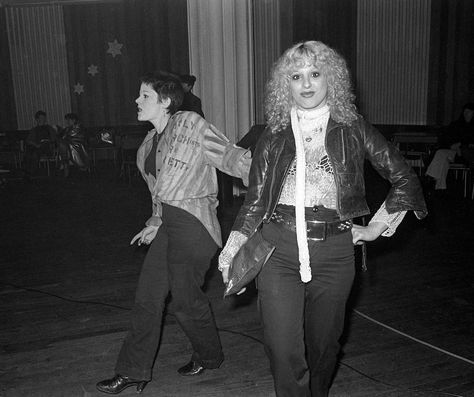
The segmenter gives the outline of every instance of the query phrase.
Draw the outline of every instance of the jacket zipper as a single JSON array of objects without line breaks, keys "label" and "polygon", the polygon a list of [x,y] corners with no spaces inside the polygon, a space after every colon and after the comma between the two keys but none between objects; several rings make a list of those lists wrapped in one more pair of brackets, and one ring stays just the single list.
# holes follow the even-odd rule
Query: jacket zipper
[{"label": "jacket zipper", "polygon": [[[276,207],[278,204],[279,199],[284,186],[283,182],[280,186],[277,199],[275,201],[270,213],[265,214],[262,221],[264,221],[270,219],[274,212]],[[295,159],[296,154],[288,164],[285,170],[284,175],[286,176],[292,164]],[[273,171],[272,180],[274,181],[275,179],[276,167],[274,167]],[[266,215],[269,214],[268,216]]]},{"label": "jacket zipper", "polygon": [[[333,174],[335,183],[336,193],[336,210],[339,216],[340,216],[340,195],[339,186],[336,174],[336,168],[332,159],[331,155],[328,153],[327,148],[327,138],[331,130],[326,132],[325,143],[325,147],[326,151],[328,154],[328,158],[330,163],[333,170]],[[343,155],[343,159],[344,165],[346,161],[345,156],[345,149],[343,137],[343,132],[342,128],[340,129],[341,135]]]},{"label": "jacket zipper", "polygon": [[346,158],[345,147],[345,143],[343,133],[342,127],[340,130],[340,134],[342,145],[343,164],[345,165],[346,163]]}]

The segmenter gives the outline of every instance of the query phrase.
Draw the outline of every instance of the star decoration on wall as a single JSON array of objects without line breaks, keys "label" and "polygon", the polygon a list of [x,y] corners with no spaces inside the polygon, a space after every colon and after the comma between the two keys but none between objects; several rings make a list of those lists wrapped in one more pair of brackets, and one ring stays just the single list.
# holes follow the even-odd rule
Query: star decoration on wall
[{"label": "star decoration on wall", "polygon": [[74,93],[78,95],[82,94],[84,91],[84,86],[78,82],[74,86]]},{"label": "star decoration on wall", "polygon": [[92,64],[88,66],[88,71],[87,73],[94,77],[95,75],[99,73],[98,66]]},{"label": "star decoration on wall", "polygon": [[107,53],[111,54],[113,58],[118,55],[122,55],[121,48],[122,50],[123,45],[116,40],[115,38],[113,42],[108,42],[109,49],[108,47]]}]

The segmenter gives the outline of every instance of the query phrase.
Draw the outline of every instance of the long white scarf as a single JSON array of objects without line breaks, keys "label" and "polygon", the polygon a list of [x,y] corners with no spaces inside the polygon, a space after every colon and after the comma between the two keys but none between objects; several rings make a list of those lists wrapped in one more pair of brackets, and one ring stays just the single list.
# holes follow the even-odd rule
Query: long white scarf
[{"label": "long white scarf", "polygon": [[295,141],[296,153],[296,176],[295,199],[296,232],[300,267],[301,280],[306,283],[310,281],[312,277],[310,263],[309,250],[307,240],[307,233],[305,217],[305,193],[306,163],[303,139],[303,135],[300,130],[296,109],[292,108],[290,113],[291,117],[291,125]]}]

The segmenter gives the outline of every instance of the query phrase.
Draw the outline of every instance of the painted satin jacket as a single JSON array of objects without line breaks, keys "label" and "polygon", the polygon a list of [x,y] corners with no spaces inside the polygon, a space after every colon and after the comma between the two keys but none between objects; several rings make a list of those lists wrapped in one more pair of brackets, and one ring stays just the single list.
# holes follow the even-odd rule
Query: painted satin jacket
[{"label": "painted satin jacket", "polygon": [[[218,205],[217,195],[218,189],[216,168],[227,174],[240,178],[247,184],[251,160],[250,151],[233,145],[228,138],[195,112],[180,111],[172,116],[163,132],[159,133],[154,129],[148,133],[137,152],[137,166],[148,186],[152,199],[152,216],[147,220],[146,225],[161,226],[162,202],[180,208],[194,215],[206,228],[218,246],[222,246],[221,232],[216,210]],[[145,160],[152,149],[154,135],[160,133],[156,154],[156,177],[150,174],[145,173],[144,166]]]}]

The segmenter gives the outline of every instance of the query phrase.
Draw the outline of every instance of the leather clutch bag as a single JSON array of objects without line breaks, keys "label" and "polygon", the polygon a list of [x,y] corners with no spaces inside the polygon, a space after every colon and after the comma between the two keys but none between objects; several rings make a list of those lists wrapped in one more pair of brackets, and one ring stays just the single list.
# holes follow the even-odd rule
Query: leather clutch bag
[{"label": "leather clutch bag", "polygon": [[263,239],[260,230],[257,230],[239,250],[233,260],[229,270],[229,281],[227,284],[224,294],[225,297],[238,292],[246,285],[256,277],[272,254],[275,248],[275,247]]}]

